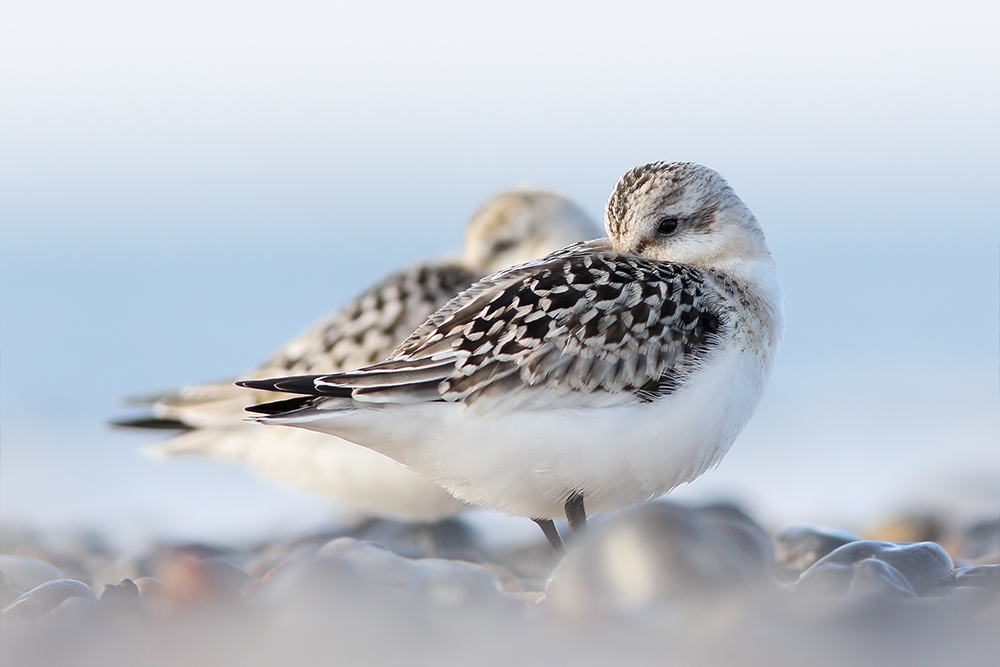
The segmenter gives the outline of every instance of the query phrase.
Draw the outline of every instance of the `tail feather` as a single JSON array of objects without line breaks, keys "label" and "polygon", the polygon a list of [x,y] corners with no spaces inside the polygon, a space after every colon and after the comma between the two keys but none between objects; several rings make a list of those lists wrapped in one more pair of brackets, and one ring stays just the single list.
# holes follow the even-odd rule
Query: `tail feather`
[{"label": "tail feather", "polygon": [[186,431],[191,429],[191,427],[178,419],[161,418],[154,416],[144,416],[136,418],[115,420],[109,422],[110,426],[125,428],[167,430],[175,430]]},{"label": "tail feather", "polygon": [[253,405],[244,408],[247,412],[256,413],[271,416],[310,407],[315,403],[317,397],[309,396],[301,396],[288,399]]},{"label": "tail feather", "polygon": [[352,388],[324,384],[318,387],[316,380],[328,377],[328,375],[301,375],[295,376],[258,380],[242,380],[234,383],[238,386],[253,389],[318,396],[351,397]]}]

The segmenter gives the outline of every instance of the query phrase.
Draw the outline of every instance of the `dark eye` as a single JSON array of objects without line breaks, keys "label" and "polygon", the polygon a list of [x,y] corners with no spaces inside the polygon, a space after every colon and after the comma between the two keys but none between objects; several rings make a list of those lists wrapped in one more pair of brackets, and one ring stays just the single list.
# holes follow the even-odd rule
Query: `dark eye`
[{"label": "dark eye", "polygon": [[677,218],[664,218],[659,223],[657,231],[662,235],[668,235],[676,231],[679,222]]}]

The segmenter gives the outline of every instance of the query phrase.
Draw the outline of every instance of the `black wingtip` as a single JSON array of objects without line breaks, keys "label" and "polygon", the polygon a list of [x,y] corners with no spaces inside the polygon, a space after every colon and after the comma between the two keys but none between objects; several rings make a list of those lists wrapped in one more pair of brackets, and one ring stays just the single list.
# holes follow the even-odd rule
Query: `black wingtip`
[{"label": "black wingtip", "polygon": [[243,409],[251,413],[273,416],[304,408],[309,407],[314,403],[316,397],[308,396],[302,396],[294,398],[249,406]]},{"label": "black wingtip", "polygon": [[236,382],[237,386],[260,390],[313,395],[318,395],[322,392],[317,390],[315,380],[324,376],[318,375],[309,375],[291,376],[257,380],[244,380]]},{"label": "black wingtip", "polygon": [[237,386],[251,389],[255,389],[267,391],[280,391],[275,387],[278,378],[276,379],[252,380],[245,380],[237,381],[233,384]]},{"label": "black wingtip", "polygon": [[120,428],[146,429],[163,430],[173,430],[186,431],[191,430],[190,426],[176,419],[165,419],[154,417],[139,417],[139,418],[115,420],[108,422],[110,426]]},{"label": "black wingtip", "polygon": [[314,396],[350,396],[351,392],[350,388],[326,384],[318,387],[315,380],[332,376],[316,374],[284,377],[260,380],[244,380],[236,382],[237,386],[267,391],[271,391],[300,394]]}]

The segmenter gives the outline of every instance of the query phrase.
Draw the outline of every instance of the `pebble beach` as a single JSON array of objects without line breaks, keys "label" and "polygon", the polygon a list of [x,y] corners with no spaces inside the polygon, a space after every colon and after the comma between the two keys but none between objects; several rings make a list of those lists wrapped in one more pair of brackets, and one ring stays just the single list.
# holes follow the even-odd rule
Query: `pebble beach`
[{"label": "pebble beach", "polygon": [[2,664],[36,665],[527,664],[816,665],[991,665],[1000,652],[1000,520],[995,516],[950,523],[933,516],[900,516],[860,533],[803,524],[770,531],[734,503],[698,505],[662,500],[603,517],[560,560],[542,538],[492,547],[466,519],[424,525],[368,520],[286,538],[236,544],[154,542],[128,549],[115,549],[97,532],[45,533],[14,525],[2,526]]}]

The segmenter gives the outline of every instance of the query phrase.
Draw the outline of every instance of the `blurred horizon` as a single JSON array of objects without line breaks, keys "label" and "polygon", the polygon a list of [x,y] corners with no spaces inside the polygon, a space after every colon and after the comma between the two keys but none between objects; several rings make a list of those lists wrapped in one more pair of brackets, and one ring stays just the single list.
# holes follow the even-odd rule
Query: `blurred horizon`
[{"label": "blurred horizon", "polygon": [[459,250],[464,220],[492,193],[521,183],[553,188],[573,197],[597,220],[614,181],[631,166],[657,160],[694,160],[719,170],[762,222],[786,292],[786,336],[765,401],[722,465],[679,492],[678,497],[731,496],[780,521],[860,521],[867,515],[973,495],[988,506],[1000,497],[1000,229],[993,193],[1000,171],[1000,46],[993,35],[1000,13],[997,3],[641,3],[421,3],[209,2],[14,2],[0,9],[0,472],[0,519],[48,525],[90,522],[203,535],[325,516],[326,504],[269,486],[234,467],[198,460],[156,465],[135,452],[145,438],[107,430],[105,422],[125,412],[121,398],[231,376],[258,363],[280,344],[397,266]]}]

